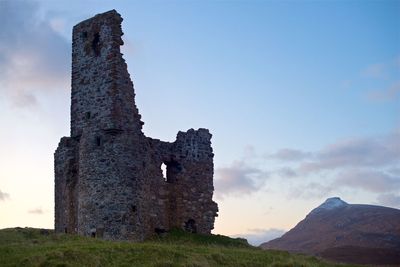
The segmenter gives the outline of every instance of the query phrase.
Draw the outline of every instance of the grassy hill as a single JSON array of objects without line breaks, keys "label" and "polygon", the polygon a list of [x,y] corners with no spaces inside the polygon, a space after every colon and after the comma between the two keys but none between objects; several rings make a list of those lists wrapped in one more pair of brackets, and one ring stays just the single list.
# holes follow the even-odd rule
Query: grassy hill
[{"label": "grassy hill", "polygon": [[189,234],[181,231],[174,231],[158,238],[140,243],[108,241],[97,239],[64,234],[56,234],[51,230],[27,228],[11,228],[0,230],[0,266],[156,266],[160,267],[179,266],[190,266],[194,267],[207,266],[247,266],[251,267],[264,266],[339,266],[324,262],[312,257],[301,255],[293,255],[285,252],[271,251],[265,251],[248,245],[244,239],[233,239],[225,236],[215,235],[210,236],[206,235]]}]

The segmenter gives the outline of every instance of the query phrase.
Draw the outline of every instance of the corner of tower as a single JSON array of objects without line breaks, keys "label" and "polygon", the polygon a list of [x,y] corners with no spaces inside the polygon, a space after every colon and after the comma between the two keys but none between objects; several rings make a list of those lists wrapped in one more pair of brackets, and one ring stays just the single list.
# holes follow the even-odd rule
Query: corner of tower
[{"label": "corner of tower", "polygon": [[80,136],[85,128],[101,130],[114,129],[121,130],[128,129],[133,129],[138,132],[141,131],[142,124],[134,100],[134,93],[133,84],[128,73],[126,64],[120,51],[120,46],[123,45],[121,23],[123,20],[120,14],[114,10],[99,14],[79,23],[73,27],[71,98],[71,136],[74,137]]}]

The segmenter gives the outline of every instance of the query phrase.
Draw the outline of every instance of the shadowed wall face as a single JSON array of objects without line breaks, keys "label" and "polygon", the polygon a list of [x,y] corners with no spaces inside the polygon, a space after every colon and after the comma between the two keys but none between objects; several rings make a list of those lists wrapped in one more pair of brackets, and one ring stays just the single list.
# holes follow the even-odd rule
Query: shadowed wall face
[{"label": "shadowed wall face", "polygon": [[[127,66],[120,52],[120,47],[123,43],[121,25],[122,17],[114,10],[96,16],[76,25],[73,32],[71,112],[71,137],[62,137],[55,154],[55,229],[59,232],[70,232],[110,239],[121,239],[142,240],[157,232],[177,227],[193,232],[209,233],[213,228],[218,209],[216,203],[212,201],[213,189],[213,155],[211,145],[211,135],[206,129],[192,130],[178,133],[177,139],[173,144],[144,136],[142,129],[143,122],[135,104],[133,84],[127,71]],[[167,166],[167,179],[163,178],[161,167],[163,163]]]}]

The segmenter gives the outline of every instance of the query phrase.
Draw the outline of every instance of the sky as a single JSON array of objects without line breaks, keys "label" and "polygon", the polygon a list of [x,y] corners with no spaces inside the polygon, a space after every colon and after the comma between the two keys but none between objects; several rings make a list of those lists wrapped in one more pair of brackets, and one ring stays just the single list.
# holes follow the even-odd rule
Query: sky
[{"label": "sky", "polygon": [[215,153],[214,200],[219,204],[219,215],[216,219],[214,233],[248,238],[253,245],[279,236],[294,226],[328,197],[338,196],[348,203],[361,203],[400,208],[400,1],[98,1],[0,1],[0,228],[23,226],[53,228],[54,216],[54,181],[53,154],[61,137],[69,135],[71,44],[72,26],[96,14],[115,9],[122,15],[125,46],[121,48],[135,86],[136,102],[145,124],[143,128],[145,135],[173,142],[179,130],[207,128],[213,133],[212,144]]}]

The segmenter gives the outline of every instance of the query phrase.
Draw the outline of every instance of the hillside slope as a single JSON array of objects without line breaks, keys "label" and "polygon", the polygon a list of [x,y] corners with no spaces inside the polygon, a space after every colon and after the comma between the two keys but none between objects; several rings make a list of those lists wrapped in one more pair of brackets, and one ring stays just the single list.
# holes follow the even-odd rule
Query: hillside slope
[{"label": "hillside slope", "polygon": [[212,236],[192,234],[176,231],[168,234],[163,237],[141,243],[108,241],[65,234],[55,234],[50,230],[26,228],[0,229],[0,266],[160,266],[198,266],[249,266],[253,267],[262,266],[338,266],[329,264],[310,256],[293,255],[286,252],[272,251],[265,251],[249,246],[244,239],[233,239],[223,236]]},{"label": "hillside slope", "polygon": [[331,260],[364,264],[400,264],[400,220],[400,210],[380,206],[348,204],[338,198],[330,198],[324,203],[309,213],[304,220],[300,222],[292,229],[280,238],[267,242],[260,246],[265,249],[276,249],[318,255]]}]

